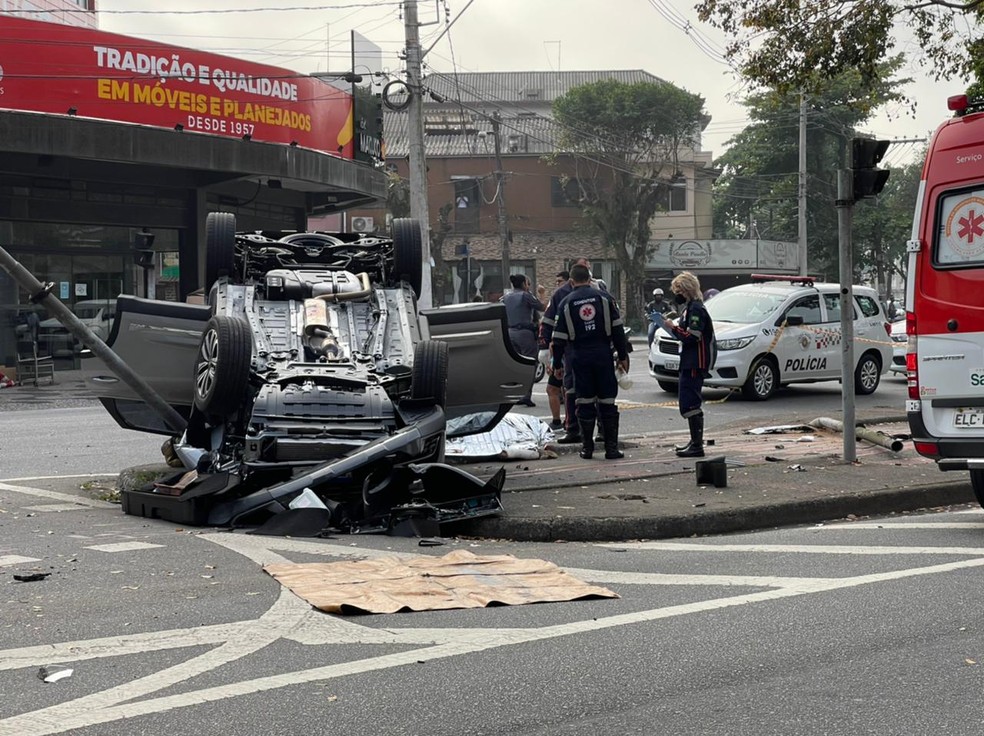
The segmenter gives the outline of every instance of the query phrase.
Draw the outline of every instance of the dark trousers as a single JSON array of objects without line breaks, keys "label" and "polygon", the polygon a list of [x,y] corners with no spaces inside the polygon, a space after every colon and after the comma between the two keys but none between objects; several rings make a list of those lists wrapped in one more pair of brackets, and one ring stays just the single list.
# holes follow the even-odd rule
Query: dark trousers
[{"label": "dark trousers", "polygon": [[579,349],[574,348],[570,351],[576,401],[576,416],[578,420],[591,421],[617,412],[615,404],[618,388],[610,345],[597,348]]},{"label": "dark trousers", "polygon": [[702,397],[701,393],[705,377],[701,371],[694,369],[680,369],[678,403],[680,413],[685,418],[701,414]]}]

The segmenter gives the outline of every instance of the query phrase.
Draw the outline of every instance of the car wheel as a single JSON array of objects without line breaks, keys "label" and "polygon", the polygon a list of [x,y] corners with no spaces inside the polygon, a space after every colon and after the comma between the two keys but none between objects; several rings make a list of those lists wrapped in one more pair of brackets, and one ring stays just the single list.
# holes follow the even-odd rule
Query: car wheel
[{"label": "car wheel", "polygon": [[534,382],[539,383],[544,378],[545,374],[545,366],[541,361],[537,361],[534,377]]},{"label": "car wheel", "polygon": [[861,395],[868,395],[874,392],[878,386],[880,381],[881,367],[879,360],[871,354],[864,354],[856,368],[854,376],[855,393]]},{"label": "car wheel", "polygon": [[764,401],[771,397],[778,388],[779,380],[778,372],[774,363],[769,358],[761,358],[754,363],[747,379],[742,388],[742,394],[747,400]]},{"label": "car wheel", "polygon": [[410,218],[398,218],[393,220],[392,229],[394,254],[393,275],[396,280],[405,280],[411,287],[416,295],[420,298],[422,285],[423,265],[421,228],[418,220]]},{"label": "car wheel", "polygon": [[195,366],[194,404],[196,408],[212,420],[220,420],[237,410],[241,405],[247,390],[252,350],[252,342],[249,327],[245,320],[217,314],[209,320],[203,333]]},{"label": "car wheel", "polygon": [[978,502],[984,509],[984,470],[970,470],[970,478],[973,491]]},{"label": "car wheel", "polygon": [[207,214],[206,225],[206,253],[205,274],[206,280],[205,287],[208,291],[214,283],[223,275],[232,276],[235,271],[236,223],[234,214],[229,213],[216,212]]},{"label": "car wheel", "polygon": [[444,408],[446,404],[448,369],[448,348],[447,343],[437,340],[425,340],[418,343],[414,351],[414,358],[411,377],[411,399],[432,399],[434,404]]},{"label": "car wheel", "polygon": [[659,387],[664,391],[670,393],[677,394],[679,390],[679,384],[675,382],[664,381],[659,379],[657,382]]}]

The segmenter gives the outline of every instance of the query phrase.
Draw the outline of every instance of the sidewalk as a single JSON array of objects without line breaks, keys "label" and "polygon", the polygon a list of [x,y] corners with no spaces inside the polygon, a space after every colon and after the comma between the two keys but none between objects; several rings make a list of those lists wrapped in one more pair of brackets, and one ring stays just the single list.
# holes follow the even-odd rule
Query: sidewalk
[{"label": "sidewalk", "polygon": [[[508,464],[502,516],[474,521],[460,534],[528,541],[587,541],[674,538],[799,524],[975,502],[967,473],[943,473],[906,443],[900,453],[858,440],[855,464],[843,463],[843,434],[817,430],[808,443],[802,433],[750,435],[737,428],[708,432],[715,445],[707,448],[707,457],[724,456],[727,463],[727,487],[696,483],[695,461],[676,458],[673,446],[686,440],[682,435],[655,434],[625,438],[623,461],[583,460],[568,450],[557,458]],[[893,435],[909,432],[902,416],[865,419],[867,427]],[[469,471],[484,477],[502,464],[466,465]]]}]

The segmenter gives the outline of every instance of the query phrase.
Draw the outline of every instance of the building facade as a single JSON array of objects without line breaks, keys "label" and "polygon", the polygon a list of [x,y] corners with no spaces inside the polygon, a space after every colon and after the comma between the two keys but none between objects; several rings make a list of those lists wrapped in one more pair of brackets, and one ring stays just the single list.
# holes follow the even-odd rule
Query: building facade
[{"label": "building facade", "polygon": [[[385,175],[370,163],[358,162],[351,122],[352,96],[311,77],[230,58],[64,24],[39,22],[11,16],[0,23],[0,237],[0,244],[43,282],[53,283],[53,294],[71,307],[113,299],[121,292],[161,299],[182,300],[202,285],[205,217],[214,210],[235,213],[239,229],[306,229],[309,215],[328,215],[385,198]],[[39,309],[7,274],[0,270],[0,362],[8,366],[25,351],[24,315]],[[74,352],[41,341],[40,352],[54,355],[60,367],[76,364]]]},{"label": "building facade", "polygon": [[[553,288],[555,274],[579,255],[591,258],[595,275],[605,279],[615,293],[620,293],[624,283],[613,255],[596,236],[586,230],[577,201],[577,162],[558,149],[556,124],[552,120],[552,102],[575,86],[610,79],[627,83],[664,81],[643,71],[600,71],[592,72],[507,72],[432,74],[423,83],[432,94],[424,103],[424,139],[428,171],[428,197],[435,266],[435,302],[444,303],[497,299],[502,293],[504,263],[512,273],[524,272],[534,281]],[[681,150],[674,175],[660,182],[661,210],[651,223],[653,238],[710,238],[712,225],[711,188],[714,178],[711,152],[701,150],[699,143],[693,149]],[[388,168],[403,178],[408,177],[408,137],[406,112],[384,110],[384,135]],[[385,227],[385,210],[358,209],[352,216],[362,218],[358,224]],[[497,179],[496,140],[492,114],[498,114],[498,148],[504,174],[502,187]],[[652,271],[653,284],[672,274]]]},{"label": "building facade", "polygon": [[96,0],[0,0],[0,15],[7,15],[39,21],[50,22],[89,28],[96,28],[98,24],[96,13]]}]

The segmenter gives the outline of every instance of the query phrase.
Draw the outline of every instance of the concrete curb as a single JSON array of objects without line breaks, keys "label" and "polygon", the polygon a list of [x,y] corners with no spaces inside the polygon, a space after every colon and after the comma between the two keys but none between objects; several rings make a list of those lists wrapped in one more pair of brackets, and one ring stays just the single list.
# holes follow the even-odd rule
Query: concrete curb
[{"label": "concrete curb", "polygon": [[508,514],[463,523],[455,527],[456,535],[530,542],[578,541],[583,542],[613,542],[642,539],[661,539],[711,535],[844,519],[850,515],[863,516],[893,513],[974,502],[975,497],[969,483],[948,483],[919,487],[846,494],[842,496],[784,503],[764,504],[735,509],[702,512],[698,510],[692,515],[621,518],[574,517],[570,518],[520,518]]}]

